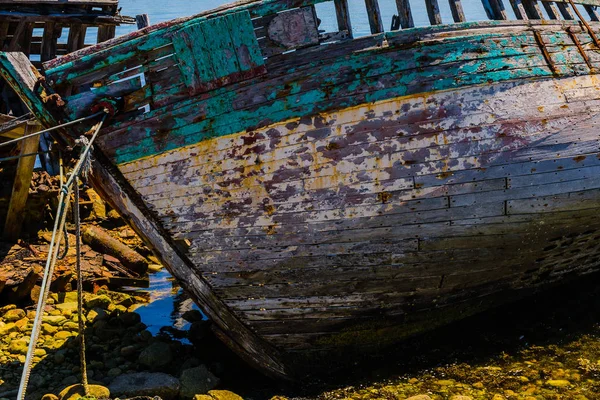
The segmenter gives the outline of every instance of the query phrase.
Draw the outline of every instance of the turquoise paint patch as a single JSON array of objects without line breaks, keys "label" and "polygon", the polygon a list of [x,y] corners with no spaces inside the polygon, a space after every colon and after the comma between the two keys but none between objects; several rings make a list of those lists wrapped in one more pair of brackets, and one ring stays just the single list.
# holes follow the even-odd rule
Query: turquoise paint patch
[{"label": "turquoise paint patch", "polygon": [[[309,115],[407,95],[520,79],[545,78],[553,75],[533,37],[524,33],[501,39],[495,34],[456,38],[429,46],[419,45],[411,49],[403,49],[404,57],[390,58],[389,50],[377,50],[352,54],[320,68],[319,77],[314,77],[316,88],[307,88],[298,81],[269,86],[265,86],[263,96],[273,102],[250,110],[235,110],[237,93],[229,92],[226,87],[214,92],[212,97],[200,103],[191,102],[182,106],[178,114],[194,116],[204,115],[202,122],[190,122],[190,118],[176,118],[166,141],[159,144],[148,134],[134,145],[124,145],[115,151],[115,163],[125,163],[211,138],[235,133],[254,127]],[[557,65],[559,74],[565,76],[574,74],[573,69],[566,65]],[[566,33],[554,37],[557,42],[564,43]],[[349,90],[356,94],[341,98],[336,96]],[[275,100],[280,93],[285,95],[279,100]],[[310,67],[319,65],[320,61],[315,61]],[[306,91],[297,94],[300,88]]]}]

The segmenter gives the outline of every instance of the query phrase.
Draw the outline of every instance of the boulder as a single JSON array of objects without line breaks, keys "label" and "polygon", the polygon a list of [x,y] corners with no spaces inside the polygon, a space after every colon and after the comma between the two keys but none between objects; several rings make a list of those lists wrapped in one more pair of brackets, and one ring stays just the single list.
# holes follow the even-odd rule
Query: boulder
[{"label": "boulder", "polygon": [[151,397],[158,396],[164,400],[172,400],[176,398],[179,392],[180,387],[180,383],[178,379],[165,373],[160,373],[140,372],[121,375],[115,378],[109,387],[110,391],[114,397],[118,396],[128,398],[138,396],[149,396]]},{"label": "boulder", "polygon": [[192,310],[185,311],[182,315],[183,319],[189,322],[193,322],[202,321],[203,317],[202,313],[198,310],[196,310],[192,309]]},{"label": "boulder", "polygon": [[407,398],[406,400],[432,400],[432,398],[430,396],[426,395],[415,395],[417,396],[412,396]]},{"label": "boulder", "polygon": [[89,308],[96,308],[106,309],[112,304],[112,300],[106,295],[99,295],[91,298],[86,301],[86,307]]},{"label": "boulder", "polygon": [[26,314],[24,310],[20,309],[11,309],[6,312],[3,317],[7,322],[14,322],[26,317]]},{"label": "boulder", "polygon": [[119,316],[119,319],[123,324],[125,327],[133,326],[141,322],[141,317],[138,313],[132,312],[126,312]]},{"label": "boulder", "polygon": [[[75,384],[65,388],[59,393],[58,398],[60,400],[77,400],[81,397],[85,396],[83,385],[79,384]],[[97,399],[106,399],[110,398],[111,391],[102,385],[88,385],[89,392],[89,396],[93,397]]]},{"label": "boulder", "polygon": [[168,364],[172,361],[172,353],[169,345],[163,342],[155,342],[143,350],[139,355],[138,362],[143,365],[152,369],[155,369],[164,366]]},{"label": "boulder", "polygon": [[191,399],[198,394],[205,394],[215,387],[219,384],[219,379],[210,372],[203,364],[197,367],[184,370],[181,374],[180,378],[181,386],[180,397],[184,399]]}]

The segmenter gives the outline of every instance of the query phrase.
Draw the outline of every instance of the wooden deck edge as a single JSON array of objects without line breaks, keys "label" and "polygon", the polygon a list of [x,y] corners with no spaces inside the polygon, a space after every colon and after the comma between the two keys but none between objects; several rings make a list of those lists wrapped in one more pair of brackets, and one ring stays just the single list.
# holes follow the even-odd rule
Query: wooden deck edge
[{"label": "wooden deck edge", "polygon": [[106,201],[121,214],[121,215],[146,243],[150,245],[167,268],[178,280],[187,291],[193,293],[203,311],[217,325],[216,335],[243,359],[256,368],[275,378],[290,380],[292,376],[287,367],[282,364],[279,352],[261,339],[239,320],[223,302],[216,297],[209,285],[197,272],[193,265],[185,256],[181,255],[177,247],[160,228],[151,216],[151,212],[142,204],[140,199],[135,196],[135,192],[116,169],[100,151],[96,150],[92,164],[91,184]]}]

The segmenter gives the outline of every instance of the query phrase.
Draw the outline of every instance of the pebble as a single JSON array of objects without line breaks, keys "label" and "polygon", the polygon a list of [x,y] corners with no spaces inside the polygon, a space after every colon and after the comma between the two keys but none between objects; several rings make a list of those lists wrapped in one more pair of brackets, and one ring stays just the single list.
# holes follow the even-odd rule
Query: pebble
[{"label": "pebble", "polygon": [[54,326],[59,326],[66,322],[67,318],[61,315],[46,315],[42,316],[42,322]]},{"label": "pebble", "polygon": [[551,379],[553,380],[548,380],[544,383],[546,383],[546,385],[554,387],[563,387],[570,386],[571,384],[568,380],[558,379]]}]

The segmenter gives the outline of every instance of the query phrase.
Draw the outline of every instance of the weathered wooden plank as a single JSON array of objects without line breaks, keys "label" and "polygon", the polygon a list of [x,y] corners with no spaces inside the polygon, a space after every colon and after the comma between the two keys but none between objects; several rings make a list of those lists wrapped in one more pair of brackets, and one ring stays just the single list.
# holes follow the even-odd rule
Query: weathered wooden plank
[{"label": "weathered wooden plank", "polygon": [[348,5],[348,0],[334,0],[334,3],[336,11],[336,17],[338,25],[338,31],[347,31],[349,36],[347,37],[351,38],[353,37],[352,28]]},{"label": "weathered wooden plank", "polygon": [[385,31],[381,17],[381,14],[379,6],[378,0],[365,0],[365,2],[367,13],[371,34],[375,34],[380,33]]},{"label": "weathered wooden plank", "polygon": [[131,198],[128,191],[107,171],[105,166],[101,164],[95,158],[93,169],[92,180],[94,187],[110,201],[113,206],[121,210],[123,217],[131,221],[138,230],[139,234],[153,246],[170,270],[176,276],[185,277],[187,289],[197,297],[202,302],[204,310],[217,325],[228,332],[230,342],[234,341],[244,348],[247,360],[266,368],[279,376],[286,376],[285,368],[278,360],[279,356],[276,351],[263,343],[245,326],[223,306],[222,302],[217,298],[204,280],[195,274],[191,273],[186,261],[179,256],[177,252],[173,250],[173,245],[165,239],[156,223],[148,217],[149,213],[141,210]]},{"label": "weathered wooden plank", "polygon": [[555,3],[553,3],[542,1],[541,3],[544,8],[550,19],[555,20],[561,19],[560,18],[560,12]]},{"label": "weathered wooden plank", "polygon": [[529,18],[524,5],[521,0],[509,0],[513,9],[514,12],[517,19],[522,20],[528,20]]},{"label": "weathered wooden plank", "polygon": [[523,0],[523,2],[522,3],[529,18],[530,19],[543,19],[542,17],[543,15],[540,8],[538,3],[537,0]]},{"label": "weathered wooden plank", "polygon": [[136,25],[138,29],[143,29],[149,26],[150,26],[150,20],[148,14],[138,14],[140,15],[136,15],[135,20],[136,18]]},{"label": "weathered wooden plank", "polygon": [[591,21],[595,21],[596,22],[600,21],[595,9],[598,6],[593,6],[585,4],[583,7],[585,9],[589,16]]},{"label": "weathered wooden plank", "polygon": [[100,26],[98,27],[97,38],[97,42],[100,43],[107,41],[114,38],[115,37],[116,29],[114,25],[109,25],[107,26]]},{"label": "weathered wooden plank", "polygon": [[259,48],[253,45],[249,46],[248,43],[248,38],[253,37],[253,28],[251,20],[243,13],[237,13],[230,16],[226,21],[228,25],[228,30],[236,52],[237,58],[241,71],[251,71],[261,67],[264,65],[264,60]]},{"label": "weathered wooden plank", "polygon": [[579,210],[587,210],[585,209],[597,210],[600,206],[598,198],[598,189],[566,194],[559,196],[555,195],[536,198],[522,199],[511,200],[507,201],[507,215],[549,213],[559,211],[566,211],[573,212]]},{"label": "weathered wooden plank", "polygon": [[398,11],[398,15],[400,19],[400,24],[403,29],[411,28],[414,27],[414,23],[411,10],[410,1],[408,0],[396,0],[397,9]]},{"label": "weathered wooden plank", "polygon": [[22,53],[0,53],[0,74],[13,89],[25,104],[45,126],[53,126],[58,125],[54,116],[48,112],[46,104],[41,100],[36,91],[37,83],[41,76],[37,70],[33,68],[28,58]]},{"label": "weathered wooden plank", "polygon": [[[30,154],[36,154],[38,149],[39,139],[38,135],[22,140],[20,153],[21,157],[18,162],[15,178],[13,184],[12,192],[4,228],[4,238],[13,242],[18,239],[21,231],[24,215],[25,207],[27,200],[35,163],[35,155],[30,157]],[[41,127],[36,123],[28,124],[24,134],[31,134],[41,130]]]},{"label": "weathered wooden plank", "polygon": [[555,3],[560,12],[565,20],[574,20],[575,18],[570,9],[570,5],[562,2],[557,1]]},{"label": "weathered wooden plank", "polygon": [[86,26],[82,24],[77,23],[75,24],[71,24],[69,28],[69,34],[67,44],[67,52],[74,52],[84,47],[85,35],[86,30]]},{"label": "weathered wooden plank", "polygon": [[438,25],[443,23],[442,20],[437,0],[425,0],[426,7],[429,19],[431,25]]},{"label": "weathered wooden plank", "polygon": [[449,0],[449,3],[454,22],[465,22],[466,20],[462,6],[461,1],[459,0]]},{"label": "weathered wooden plank", "polygon": [[41,61],[43,62],[47,61],[56,57],[56,50],[57,40],[60,36],[62,30],[59,25],[53,22],[46,22],[44,26],[43,36],[40,54]]},{"label": "weathered wooden plank", "polygon": [[502,0],[482,0],[483,5],[486,12],[488,16],[491,20],[506,20],[508,19],[504,5]]}]

